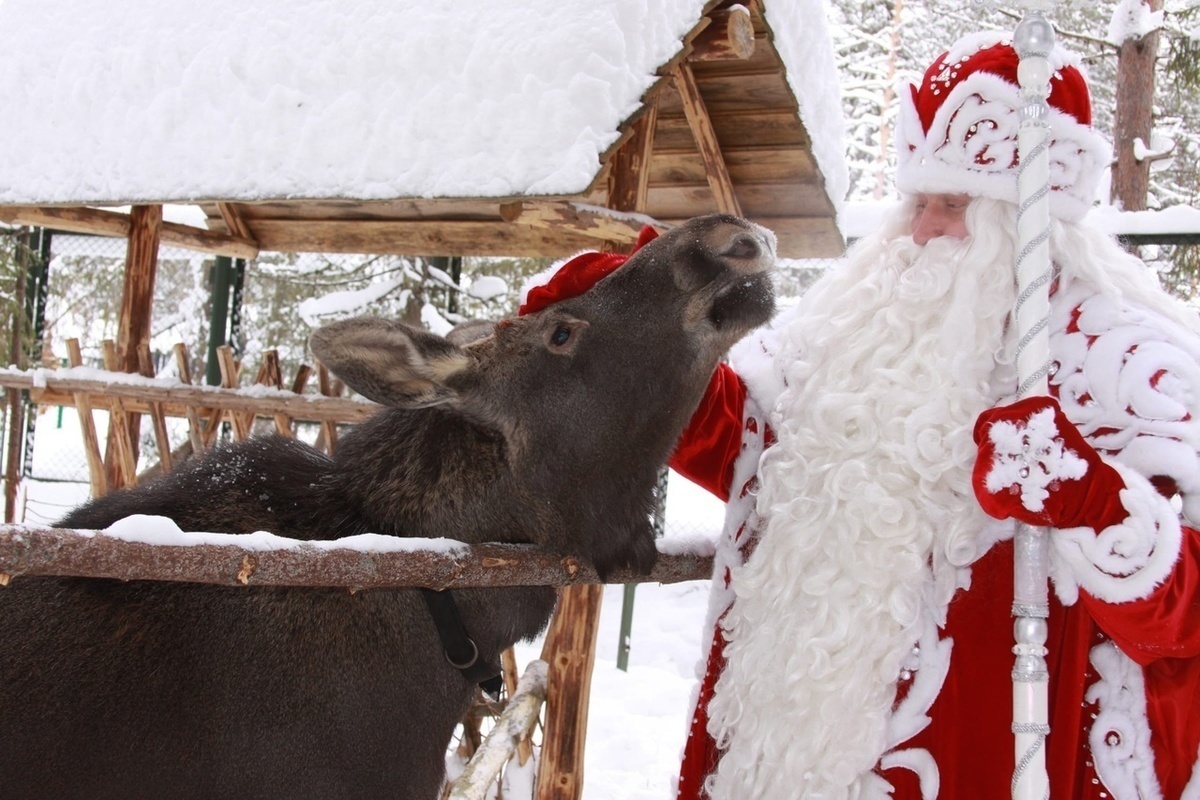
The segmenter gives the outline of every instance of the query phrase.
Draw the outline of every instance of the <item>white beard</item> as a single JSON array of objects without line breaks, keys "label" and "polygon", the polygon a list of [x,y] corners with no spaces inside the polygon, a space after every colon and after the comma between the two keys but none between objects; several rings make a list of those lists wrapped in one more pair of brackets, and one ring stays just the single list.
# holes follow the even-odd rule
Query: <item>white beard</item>
[{"label": "white beard", "polygon": [[913,733],[911,720],[899,726],[892,719],[898,677],[919,638],[943,622],[950,597],[970,578],[967,568],[1000,536],[974,502],[969,476],[976,452],[971,433],[977,415],[1014,390],[1015,376],[1005,343],[1005,321],[1013,300],[1011,249],[941,238],[920,249],[909,238],[867,245],[810,290],[782,341],[784,391],[771,417],[778,440],[761,461],[762,490],[756,508],[766,528],[751,558],[732,576],[736,599],[726,619],[728,661],[709,708],[711,733],[725,752],[708,788],[719,800],[887,797],[890,787],[873,771],[882,754]]}]

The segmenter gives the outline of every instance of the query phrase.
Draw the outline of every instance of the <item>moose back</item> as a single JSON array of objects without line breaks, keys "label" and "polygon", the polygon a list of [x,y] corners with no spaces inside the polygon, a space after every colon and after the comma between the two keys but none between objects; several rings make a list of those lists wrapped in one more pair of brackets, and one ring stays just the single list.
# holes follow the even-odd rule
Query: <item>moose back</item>
[{"label": "moose back", "polygon": [[[738,339],[772,315],[773,235],[736,217],[712,216],[694,219],[652,241],[587,292],[497,325],[493,334],[466,346],[393,322],[372,318],[349,319],[318,329],[311,339],[312,352],[348,385],[384,408],[343,436],[332,458],[290,438],[268,436],[220,447],[152,482],[91,501],[59,522],[64,527],[101,529],[132,513],[168,516],[184,530],[239,533],[263,530],[301,539],[328,539],[365,532],[479,542],[529,543],[591,559],[602,577],[618,567],[649,571],[657,558],[649,521],[656,474],[697,404],[720,357]],[[18,578],[0,593],[0,796],[7,798],[436,798],[443,783],[446,746],[475,693],[472,681],[449,663],[420,590],[347,590],[219,586],[65,578]],[[503,649],[544,629],[556,597],[548,586],[454,590],[463,625],[484,664],[497,663]]]}]

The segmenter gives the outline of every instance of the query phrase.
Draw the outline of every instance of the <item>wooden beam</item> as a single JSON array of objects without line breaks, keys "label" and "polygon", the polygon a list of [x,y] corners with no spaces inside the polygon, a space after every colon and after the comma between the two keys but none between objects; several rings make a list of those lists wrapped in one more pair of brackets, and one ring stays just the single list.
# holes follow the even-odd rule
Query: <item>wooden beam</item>
[{"label": "wooden beam", "polygon": [[705,167],[707,179],[719,212],[742,216],[741,209],[711,121],[691,68],[687,63],[681,63],[676,66],[674,73],[675,84],[683,103],[684,111]]},{"label": "wooden beam", "polygon": [[481,256],[545,257],[552,258],[572,255],[580,250],[595,247],[597,238],[565,228],[549,229],[532,225],[513,224],[504,220],[478,221],[283,220],[255,219],[254,228],[263,249],[280,252],[368,253],[424,256],[450,255]]},{"label": "wooden beam", "polygon": [[[528,545],[485,544],[449,549],[432,539],[430,549],[390,549],[366,546],[354,536],[345,542],[280,539],[274,548],[246,547],[244,536],[208,533],[180,537],[177,543],[137,541],[135,537],[18,525],[0,527],[0,587],[18,576],[58,575],[125,580],[152,580],[234,586],[296,586],[360,588],[418,586],[436,589],[537,585],[601,587],[595,570],[587,561]],[[670,583],[711,578],[712,557],[660,554],[650,575],[638,575],[622,568],[608,578],[623,583],[649,582]],[[415,546],[421,539],[397,539]]]},{"label": "wooden beam", "polygon": [[133,206],[129,216],[131,225],[126,256],[125,276],[118,322],[117,348],[118,370],[135,373],[139,370],[137,350],[139,343],[150,340],[152,308],[162,224],[162,205]]},{"label": "wooden beam", "polygon": [[649,223],[663,231],[668,227],[650,218],[611,213],[605,209],[566,202],[529,201],[502,204],[500,208],[501,216],[509,222],[556,231],[563,231],[595,239],[629,245],[634,243],[642,227]]},{"label": "wooden beam", "polygon": [[0,386],[28,389],[34,402],[44,405],[76,406],[74,394],[85,393],[92,407],[110,409],[120,401],[128,411],[148,412],[150,402],[161,402],[164,414],[176,417],[187,416],[187,406],[233,412],[251,412],[264,415],[283,414],[302,421],[357,423],[371,417],[381,406],[354,398],[302,395],[281,391],[277,394],[262,394],[262,389],[223,389],[214,386],[181,384],[167,385],[115,381],[110,378],[83,378],[68,370],[31,372],[0,371]]},{"label": "wooden beam", "polygon": [[[76,233],[128,238],[131,227],[130,215],[100,209],[77,207],[0,206],[0,222],[16,225],[29,225]],[[259,249],[256,243],[250,240],[176,223],[162,222],[160,226],[161,243],[203,253],[250,259],[257,257]]]},{"label": "wooden beam", "polygon": [[752,56],[755,48],[755,37],[752,18],[748,9],[742,5],[736,5],[731,7],[718,10],[709,15],[711,23],[698,33],[692,41],[692,49],[688,56],[688,61],[714,61],[747,60]]}]

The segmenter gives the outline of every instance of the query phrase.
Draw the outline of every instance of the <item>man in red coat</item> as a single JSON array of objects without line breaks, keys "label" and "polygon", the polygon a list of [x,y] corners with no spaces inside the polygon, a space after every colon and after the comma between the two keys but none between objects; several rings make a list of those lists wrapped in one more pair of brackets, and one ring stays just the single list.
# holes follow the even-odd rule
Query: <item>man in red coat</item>
[{"label": "man in red coat", "polygon": [[1056,48],[1051,105],[1051,395],[1017,402],[1010,309],[1015,301],[1017,57],[1005,35],[985,33],[964,38],[934,63],[904,100],[897,183],[907,197],[879,232],[861,243],[770,329],[743,341],[717,375],[676,452],[673,467],[728,501],[727,523],[717,554],[706,655],[679,781],[680,799],[1008,798],[1014,763],[1012,731],[1012,519],[1050,527],[1052,591],[1048,642],[1050,732],[1046,755],[1052,798],[1200,798],[1200,320],[1160,290],[1151,272],[1108,237],[1081,223],[1111,156],[1091,125],[1088,89],[1076,61]]}]

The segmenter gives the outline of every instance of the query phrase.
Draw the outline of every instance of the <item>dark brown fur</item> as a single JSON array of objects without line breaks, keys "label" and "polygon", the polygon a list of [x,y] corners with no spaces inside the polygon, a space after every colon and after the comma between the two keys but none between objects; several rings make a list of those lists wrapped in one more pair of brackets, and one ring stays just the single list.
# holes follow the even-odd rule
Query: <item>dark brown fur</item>
[{"label": "dark brown fur", "polygon": [[[362,532],[534,544],[590,558],[602,575],[622,565],[649,571],[656,557],[649,521],[655,475],[694,408],[719,358],[735,340],[768,319],[774,307],[767,270],[774,258],[767,236],[733,217],[696,219],[651,243],[587,294],[497,326],[495,334],[464,346],[378,318],[349,320],[321,328],[312,339],[313,352],[353,388],[386,408],[345,435],[333,460],[294,440],[271,436],[219,448],[146,485],[92,501],[61,520],[61,526],[98,529],[135,512],[171,517],[183,530],[238,532],[265,530],[296,538],[329,539]],[[7,798],[436,798],[443,779],[445,749],[473,694],[473,686],[447,663],[419,594],[411,589],[362,591],[216,587],[166,583],[27,578],[0,592],[0,796]],[[467,627],[486,660],[544,628],[555,593],[545,586],[455,591]]]}]

